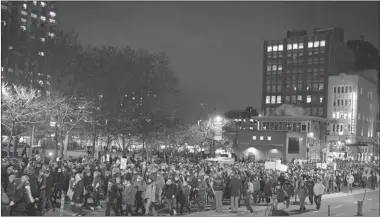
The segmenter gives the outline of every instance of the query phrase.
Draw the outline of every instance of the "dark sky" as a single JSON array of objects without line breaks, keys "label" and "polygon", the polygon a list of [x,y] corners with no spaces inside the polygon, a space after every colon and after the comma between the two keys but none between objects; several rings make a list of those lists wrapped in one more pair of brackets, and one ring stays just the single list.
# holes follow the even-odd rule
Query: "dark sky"
[{"label": "dark sky", "polygon": [[249,106],[260,108],[262,81],[262,66],[263,44],[264,40],[284,38],[288,29],[304,29],[311,30],[317,27],[342,27],[345,31],[345,40],[354,39],[359,39],[361,34],[378,48],[379,44],[379,2],[373,2],[58,2],[58,16],[57,20],[60,26],[68,30],[72,28],[79,32],[80,38],[84,44],[101,45],[114,45],[121,46],[128,45],[134,48],[144,48],[154,52],[159,51],[166,52],[171,58],[173,67],[179,75],[189,110],[198,110],[200,102],[204,102],[206,111],[211,111],[215,106],[219,112]]}]

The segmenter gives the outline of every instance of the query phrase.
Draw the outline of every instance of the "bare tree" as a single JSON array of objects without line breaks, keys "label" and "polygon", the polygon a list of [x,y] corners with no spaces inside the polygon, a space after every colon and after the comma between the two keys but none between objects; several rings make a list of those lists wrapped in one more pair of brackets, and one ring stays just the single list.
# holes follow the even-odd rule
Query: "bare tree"
[{"label": "bare tree", "polygon": [[46,110],[40,108],[45,108],[45,102],[41,100],[41,95],[37,91],[20,86],[12,85],[2,84],[1,99],[2,114],[1,119],[2,125],[10,135],[9,139],[8,148],[8,155],[9,157],[11,143],[13,143],[14,150],[14,154],[16,153],[17,149],[18,138],[17,137],[25,133],[25,129],[35,124],[41,124],[46,123]]}]

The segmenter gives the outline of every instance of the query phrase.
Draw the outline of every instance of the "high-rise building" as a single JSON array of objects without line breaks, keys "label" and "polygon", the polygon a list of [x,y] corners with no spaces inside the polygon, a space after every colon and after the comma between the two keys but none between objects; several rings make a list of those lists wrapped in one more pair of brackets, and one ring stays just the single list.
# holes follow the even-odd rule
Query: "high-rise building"
[{"label": "high-rise building", "polygon": [[248,130],[252,131],[253,130],[257,130],[257,121],[256,121],[251,118],[258,116],[258,114],[257,110],[251,107],[245,107],[247,108],[243,111],[244,110],[232,110],[225,113],[224,116],[229,119],[230,119],[236,123],[236,126],[238,130]]},{"label": "high-rise building", "polygon": [[364,41],[364,36],[362,36],[361,40],[350,40],[346,43],[348,47],[352,49],[355,53],[356,60],[355,63],[355,69],[361,70],[362,69],[379,69],[379,50],[376,48],[370,43],[366,41]]},{"label": "high-rise building", "polygon": [[315,116],[326,117],[327,109],[327,91],[325,91],[328,81],[328,75],[332,74],[336,74],[342,71],[346,71],[354,68],[355,58],[354,52],[344,44],[344,33],[342,29],[338,28],[329,28],[325,29],[315,29],[310,36],[306,30],[298,30],[288,31],[287,36],[281,40],[264,41],[263,80],[262,103],[262,111],[264,115],[273,115],[277,107],[283,104],[298,104],[306,109],[308,115]]},{"label": "high-rise building", "polygon": [[45,70],[46,62],[46,47],[50,45],[54,42],[57,11],[56,10],[55,3],[46,1],[1,1],[1,24],[2,28],[1,37],[2,48],[1,67],[3,81],[10,83],[25,85],[30,86],[39,90],[46,90],[50,85],[49,81],[49,76]]},{"label": "high-rise building", "polygon": [[[336,120],[336,123],[330,125],[329,134],[327,137],[327,142],[330,143],[330,149],[339,148],[335,152],[343,151],[352,152],[348,154],[359,160],[370,160],[370,156],[379,155],[374,152],[374,143],[376,139],[376,126],[378,103],[377,80],[367,80],[360,75],[366,72],[367,73],[377,73],[377,70],[361,70],[359,71],[355,71],[329,76],[329,82],[328,91],[329,93],[327,111],[327,118]],[[344,146],[349,146],[350,148],[346,150]]]}]

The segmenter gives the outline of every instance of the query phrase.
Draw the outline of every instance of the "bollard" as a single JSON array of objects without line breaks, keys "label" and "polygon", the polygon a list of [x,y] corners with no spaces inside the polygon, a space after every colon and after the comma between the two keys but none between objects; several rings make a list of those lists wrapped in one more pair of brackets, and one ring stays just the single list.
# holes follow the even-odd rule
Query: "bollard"
[{"label": "bollard", "polygon": [[330,216],[331,215],[330,210],[330,205],[328,205],[328,216]]},{"label": "bollard", "polygon": [[358,204],[357,209],[357,216],[362,216],[363,202],[364,201],[358,201],[357,204]]}]

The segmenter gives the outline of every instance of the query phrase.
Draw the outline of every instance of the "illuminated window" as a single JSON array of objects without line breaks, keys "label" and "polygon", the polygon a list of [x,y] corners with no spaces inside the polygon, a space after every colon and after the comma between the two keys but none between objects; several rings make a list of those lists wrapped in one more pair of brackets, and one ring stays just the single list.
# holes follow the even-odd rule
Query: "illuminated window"
[{"label": "illuminated window", "polygon": [[275,70],[273,71],[277,70],[277,66],[275,65],[273,65],[272,68],[272,70]]},{"label": "illuminated window", "polygon": [[43,56],[44,56],[44,52],[40,51],[39,50],[38,55]]},{"label": "illuminated window", "polygon": [[1,5],[1,8],[5,10],[7,10],[7,6],[5,5]]},{"label": "illuminated window", "polygon": [[46,3],[42,1],[41,3],[40,1],[41,6],[44,7],[46,6]]},{"label": "illuminated window", "polygon": [[46,17],[45,16],[41,16],[40,18],[42,21],[46,21]]},{"label": "illuminated window", "polygon": [[360,94],[363,94],[363,90],[364,89],[360,88]]},{"label": "illuminated window", "polygon": [[273,51],[277,51],[278,49],[278,47],[277,46],[273,46]]},{"label": "illuminated window", "polygon": [[37,5],[37,1],[33,1],[33,4],[36,5]]},{"label": "illuminated window", "polygon": [[25,16],[27,15],[27,12],[25,11],[21,11],[21,14]]},{"label": "illuminated window", "polygon": [[52,38],[56,35],[53,33],[49,32],[48,35],[48,36]]},{"label": "illuminated window", "polygon": [[325,40],[321,40],[320,42],[320,46],[323,47],[326,45],[325,42],[326,44]]},{"label": "illuminated window", "polygon": [[252,137],[253,140],[257,140],[257,137],[255,136]]},{"label": "illuminated window", "polygon": [[49,22],[51,23],[55,23],[56,22],[55,19],[49,18]]},{"label": "illuminated window", "polygon": [[45,42],[45,38],[43,37],[40,38],[41,42]]},{"label": "illuminated window", "polygon": [[292,50],[292,44],[287,44],[287,50]]},{"label": "illuminated window", "polygon": [[320,99],[320,103],[323,103],[323,97],[321,95]]},{"label": "illuminated window", "polygon": [[303,43],[299,43],[298,46],[299,49],[303,49],[304,48],[304,44]]},{"label": "illuminated window", "polygon": [[268,136],[267,139],[269,141],[271,141],[271,136]]},{"label": "illuminated window", "polygon": [[266,104],[270,104],[270,96],[266,96]]},{"label": "illuminated window", "polygon": [[313,42],[308,42],[308,48],[312,48],[313,46]]},{"label": "illuminated window", "polygon": [[283,51],[283,45],[279,45],[278,48],[279,51]]},{"label": "illuminated window", "polygon": [[276,96],[272,96],[271,99],[271,104],[276,104]]},{"label": "illuminated window", "polygon": [[272,46],[268,46],[267,49],[268,52],[271,52],[272,50]]},{"label": "illuminated window", "polygon": [[277,96],[277,100],[276,100],[278,104],[281,104],[282,99],[281,96]]},{"label": "illuminated window", "polygon": [[306,101],[307,103],[311,103],[311,95],[307,95]]},{"label": "illuminated window", "polygon": [[[31,17],[33,18],[37,18],[37,15],[33,13],[31,13]],[[42,16],[41,17],[42,19]]]},{"label": "illuminated window", "polygon": [[9,50],[12,50],[13,48],[13,46],[11,44],[9,47]]},{"label": "illuminated window", "polygon": [[278,71],[282,71],[282,65],[279,65],[278,67]]},{"label": "illuminated window", "polygon": [[296,43],[294,43],[292,47],[294,48],[292,49],[298,49],[298,44]]},{"label": "illuminated window", "polygon": [[319,47],[319,41],[315,41],[314,43],[314,47]]},{"label": "illuminated window", "polygon": [[333,112],[332,114],[332,118],[335,119],[336,117],[336,112]]},{"label": "illuminated window", "polygon": [[23,5],[23,9],[27,9],[27,4],[23,3],[22,7]]},{"label": "illuminated window", "polygon": [[132,100],[135,100],[135,97],[132,97]]},{"label": "illuminated window", "polygon": [[55,17],[56,15],[56,13],[52,11],[49,12],[49,13],[51,17]]},{"label": "illuminated window", "polygon": [[260,140],[264,140],[264,136],[260,136]]},{"label": "illuminated window", "polygon": [[1,71],[4,71],[4,67],[1,67]]},{"label": "illuminated window", "polygon": [[6,25],[6,21],[1,21],[3,27],[7,26]]},{"label": "illuminated window", "polygon": [[27,20],[25,18],[21,18],[21,22],[25,23]]},{"label": "illuminated window", "polygon": [[8,68],[8,72],[13,72],[13,69],[12,68]]},{"label": "illuminated window", "polygon": [[272,69],[271,65],[268,65],[267,67],[267,71],[271,71],[271,67]]},{"label": "illuminated window", "polygon": [[26,26],[22,25],[21,24],[21,29],[24,31],[26,31]]}]

